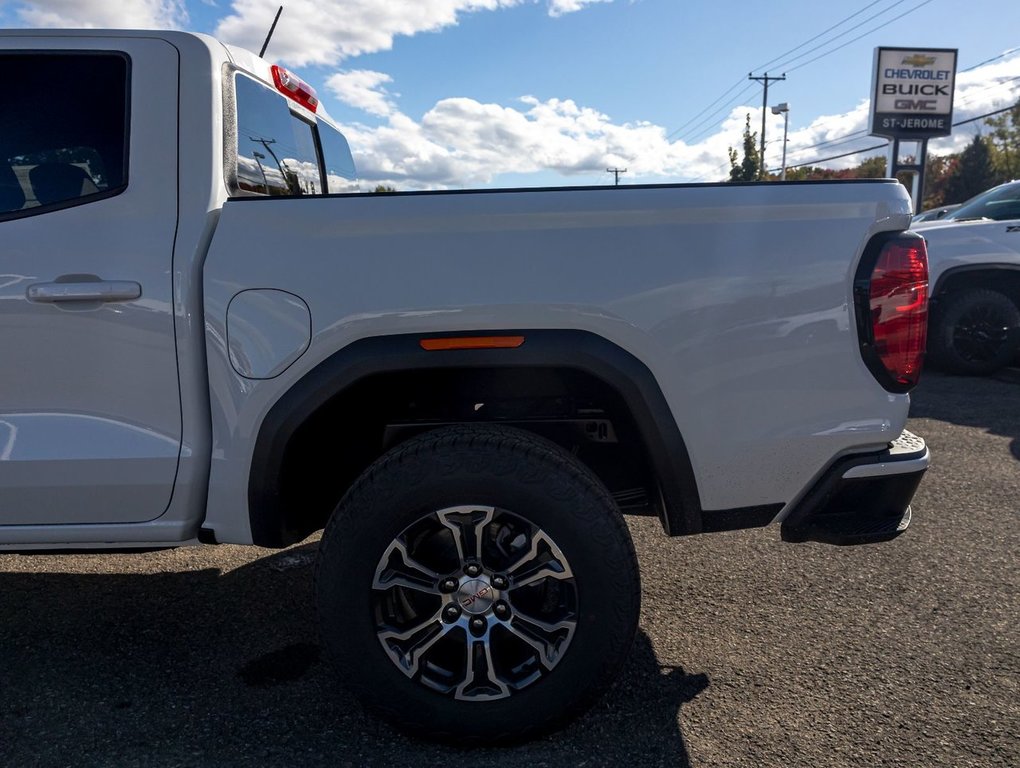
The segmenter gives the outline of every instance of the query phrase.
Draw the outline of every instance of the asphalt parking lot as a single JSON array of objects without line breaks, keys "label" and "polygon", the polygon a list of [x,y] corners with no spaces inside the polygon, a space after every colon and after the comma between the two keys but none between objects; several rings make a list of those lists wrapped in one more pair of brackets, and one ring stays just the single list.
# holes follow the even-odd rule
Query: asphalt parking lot
[{"label": "asphalt parking lot", "polygon": [[517,748],[466,751],[409,740],[367,715],[332,679],[319,654],[311,606],[313,542],[282,552],[226,546],[119,555],[0,556],[0,766],[429,766],[454,763],[473,766],[941,766],[1020,766],[1020,376],[1013,372],[991,380],[928,375],[915,395],[909,428],[928,439],[934,462],[915,500],[913,525],[892,543],[851,548],[782,544],[774,529],[668,540],[654,520],[632,519],[631,528],[642,565],[643,609],[640,633],[620,683],[585,717],[558,734]]}]

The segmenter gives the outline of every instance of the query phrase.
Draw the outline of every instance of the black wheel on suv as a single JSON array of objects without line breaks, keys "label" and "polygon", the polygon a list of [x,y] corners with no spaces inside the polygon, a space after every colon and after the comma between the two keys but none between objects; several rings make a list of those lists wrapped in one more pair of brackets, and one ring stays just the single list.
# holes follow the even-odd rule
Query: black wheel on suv
[{"label": "black wheel on suv", "polygon": [[323,645],[345,683],[363,702],[403,728],[423,737],[465,744],[504,742],[538,735],[579,714],[612,682],[625,658],[636,631],[639,603],[639,573],[630,535],[611,496],[591,472],[555,444],[520,430],[483,425],[439,429],[401,444],[370,467],[342,500],[323,535],[317,572],[317,596]]},{"label": "black wheel on suv", "polygon": [[975,289],[950,297],[933,322],[929,347],[933,363],[951,372],[963,374],[980,375],[991,373],[1010,363],[1019,352],[1017,339],[1020,327],[1020,311],[1011,299],[1000,292],[988,289]]}]

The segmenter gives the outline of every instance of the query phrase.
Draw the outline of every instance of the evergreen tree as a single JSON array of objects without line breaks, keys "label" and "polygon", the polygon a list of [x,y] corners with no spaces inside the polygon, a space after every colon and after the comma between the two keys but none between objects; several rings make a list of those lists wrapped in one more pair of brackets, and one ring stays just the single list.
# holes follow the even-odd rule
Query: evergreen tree
[{"label": "evergreen tree", "polygon": [[945,204],[961,203],[995,185],[997,176],[991,160],[988,143],[979,133],[964,150],[949,177],[946,184],[944,199]]},{"label": "evergreen tree", "polygon": [[746,118],[745,129],[743,135],[743,160],[737,164],[738,153],[733,148],[729,148],[729,158],[731,166],[729,182],[756,181],[762,170],[758,146],[757,133],[750,130],[750,114],[748,113]]}]

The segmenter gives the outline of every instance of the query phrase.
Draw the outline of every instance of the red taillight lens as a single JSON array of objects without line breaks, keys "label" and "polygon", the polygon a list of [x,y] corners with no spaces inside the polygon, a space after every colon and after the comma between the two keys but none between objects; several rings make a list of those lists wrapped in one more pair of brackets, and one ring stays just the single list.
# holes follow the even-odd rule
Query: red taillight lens
[{"label": "red taillight lens", "polygon": [[282,93],[313,112],[317,110],[318,102],[317,95],[314,89],[298,77],[284,68],[277,65],[272,65],[271,69],[275,85]]},{"label": "red taillight lens", "polygon": [[916,385],[921,372],[926,341],[928,289],[928,269],[925,240],[915,236],[905,236],[888,242],[883,246],[870,278],[869,302],[873,347],[875,353],[897,387],[907,389]]}]

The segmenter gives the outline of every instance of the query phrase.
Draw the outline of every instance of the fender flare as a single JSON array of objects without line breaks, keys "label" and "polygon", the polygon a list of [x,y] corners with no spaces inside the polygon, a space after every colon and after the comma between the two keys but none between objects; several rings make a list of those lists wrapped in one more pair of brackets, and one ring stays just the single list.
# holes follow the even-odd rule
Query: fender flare
[{"label": "fender flare", "polygon": [[653,374],[638,358],[603,337],[583,330],[486,331],[485,335],[524,335],[527,341],[516,349],[486,349],[428,352],[419,345],[422,337],[478,335],[479,331],[369,337],[353,342],[322,361],[293,385],[271,408],[259,428],[250,469],[248,489],[249,514],[253,542],[265,546],[278,546],[283,515],[279,473],[288,443],[299,427],[323,405],[369,375],[429,369],[474,367],[483,368],[542,367],[575,369],[598,378],[615,390],[629,409],[652,466],[662,497],[661,509],[663,526],[670,536],[702,532],[702,508],[690,456],[670,408]]},{"label": "fender flare", "polygon": [[968,273],[983,272],[1006,272],[1020,275],[1020,265],[988,263],[984,264],[965,264],[950,268],[941,273],[930,293],[931,300],[938,302],[941,294],[945,292],[947,283],[954,278]]}]

